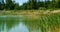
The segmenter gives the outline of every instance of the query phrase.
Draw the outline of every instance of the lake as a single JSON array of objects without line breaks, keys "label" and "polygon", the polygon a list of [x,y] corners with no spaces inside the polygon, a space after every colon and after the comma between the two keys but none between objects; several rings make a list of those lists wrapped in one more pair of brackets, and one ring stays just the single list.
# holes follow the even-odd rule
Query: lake
[{"label": "lake", "polygon": [[[36,15],[38,16],[25,16],[19,15],[21,16],[0,16],[0,32],[60,32],[60,16],[57,15],[59,17],[56,17],[56,15],[41,15],[42,16],[38,15],[40,16]],[[59,15],[60,15],[60,14],[59,13]]]},{"label": "lake", "polygon": [[[27,17],[21,16],[0,16],[0,32],[41,32],[40,27],[39,28],[35,27],[35,25],[34,24],[36,23],[33,23],[33,21],[30,22],[29,19],[26,18]],[[26,21],[24,20],[26,19]],[[28,22],[27,23],[27,21],[28,21]],[[38,25],[36,25],[36,26],[37,26]],[[34,26],[33,26],[33,25],[34,25]]]}]

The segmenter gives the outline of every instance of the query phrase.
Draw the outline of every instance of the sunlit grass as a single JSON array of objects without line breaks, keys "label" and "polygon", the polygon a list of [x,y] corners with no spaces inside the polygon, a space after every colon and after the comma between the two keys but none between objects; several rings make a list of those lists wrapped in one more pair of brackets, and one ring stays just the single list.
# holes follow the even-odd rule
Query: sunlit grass
[{"label": "sunlit grass", "polygon": [[[30,28],[30,30],[38,29],[41,28],[42,32],[49,32],[47,31],[54,32],[60,32],[58,31],[59,29],[57,28],[60,28],[60,13],[57,13],[53,14],[46,14],[36,15],[39,17],[36,19],[33,17],[26,17],[24,20],[24,21]],[[57,29],[58,29],[58,30],[57,31]]]}]

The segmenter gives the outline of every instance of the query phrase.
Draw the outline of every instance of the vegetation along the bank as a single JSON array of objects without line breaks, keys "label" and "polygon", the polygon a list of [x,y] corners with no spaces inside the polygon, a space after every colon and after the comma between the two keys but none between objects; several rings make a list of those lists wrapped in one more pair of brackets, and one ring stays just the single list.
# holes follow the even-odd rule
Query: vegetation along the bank
[{"label": "vegetation along the bank", "polygon": [[19,3],[17,3],[14,1],[10,0],[6,0],[5,2],[0,3],[0,10],[5,10],[3,9],[8,10],[33,10],[31,9],[39,10],[37,9],[41,10],[52,9],[59,9],[60,7],[60,3],[59,5],[60,1],[60,0],[46,0],[48,1],[44,0],[46,1],[34,0],[29,0],[25,3],[22,4],[24,5],[19,5]]}]

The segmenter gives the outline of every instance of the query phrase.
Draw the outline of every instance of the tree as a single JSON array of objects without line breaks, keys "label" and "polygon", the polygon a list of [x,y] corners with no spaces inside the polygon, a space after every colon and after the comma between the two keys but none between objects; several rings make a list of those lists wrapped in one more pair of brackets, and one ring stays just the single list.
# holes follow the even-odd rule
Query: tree
[{"label": "tree", "polygon": [[58,8],[60,8],[60,0],[55,1],[57,2]]},{"label": "tree", "polygon": [[0,10],[3,10],[4,8],[4,0],[0,0],[3,2],[0,2]]},{"label": "tree", "polygon": [[6,0],[6,7],[4,8],[11,10],[13,10],[15,6],[14,2],[11,0]]}]

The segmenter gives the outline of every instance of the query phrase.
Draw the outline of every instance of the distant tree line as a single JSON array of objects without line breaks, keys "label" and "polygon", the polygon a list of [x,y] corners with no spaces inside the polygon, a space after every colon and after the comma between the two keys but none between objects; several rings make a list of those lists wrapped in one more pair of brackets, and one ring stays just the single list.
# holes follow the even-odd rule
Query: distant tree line
[{"label": "distant tree line", "polygon": [[6,0],[6,4],[5,2],[1,3],[0,4],[0,10],[5,10],[3,9],[10,10],[26,10],[39,9],[48,9],[53,8],[51,9],[60,8],[60,3],[59,5],[60,1],[60,0],[50,0],[52,1],[48,0],[43,1],[39,0],[30,0],[26,3],[22,3],[24,4],[20,6],[17,2],[16,4],[15,1],[10,0]]}]

